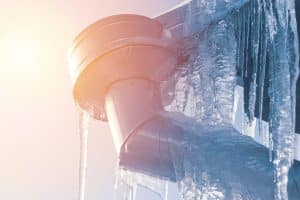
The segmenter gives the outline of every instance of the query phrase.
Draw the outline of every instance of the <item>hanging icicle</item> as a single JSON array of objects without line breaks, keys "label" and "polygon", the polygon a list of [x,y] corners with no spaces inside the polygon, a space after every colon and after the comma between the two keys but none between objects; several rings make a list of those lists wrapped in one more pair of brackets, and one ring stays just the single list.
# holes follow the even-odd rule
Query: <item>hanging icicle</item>
[{"label": "hanging icicle", "polygon": [[237,14],[238,18],[235,22],[237,40],[238,44],[237,61],[238,76],[242,77],[243,81],[245,99],[245,110],[251,123],[256,116],[259,121],[259,131],[262,127],[262,120],[268,121],[270,129],[270,155],[275,167],[275,179],[277,188],[275,190],[275,199],[287,199],[287,177],[289,168],[293,160],[294,137],[295,117],[295,98],[296,78],[298,74],[298,50],[297,27],[295,13],[294,2],[287,0],[252,0]]},{"label": "hanging icicle", "polygon": [[83,110],[78,107],[79,119],[79,126],[80,146],[80,154],[79,173],[79,200],[85,200],[86,178],[87,170],[87,160],[88,140],[88,135],[89,115],[91,115],[87,112]]}]

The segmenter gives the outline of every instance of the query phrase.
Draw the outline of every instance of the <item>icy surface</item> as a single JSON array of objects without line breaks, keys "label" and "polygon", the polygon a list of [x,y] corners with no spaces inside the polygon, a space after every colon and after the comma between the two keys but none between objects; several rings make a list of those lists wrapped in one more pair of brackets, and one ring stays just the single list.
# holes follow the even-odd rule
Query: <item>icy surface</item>
[{"label": "icy surface", "polygon": [[[265,132],[269,126],[270,142],[265,145],[270,147],[270,159],[275,166],[274,174],[275,188],[275,194],[274,199],[287,199],[287,192],[288,172],[293,160],[295,113],[295,90],[298,73],[298,43],[294,5],[294,1],[284,0],[252,0],[237,12],[209,26],[203,31],[194,36],[198,42],[196,54],[190,57],[188,62],[179,69],[173,78],[177,84],[173,95],[175,99],[172,104],[166,107],[168,110],[181,112],[188,116],[192,117],[198,121],[213,125],[223,124],[233,120],[234,101],[233,97],[236,81],[236,74],[244,88],[245,112],[243,133],[254,132],[258,126],[258,132]],[[191,27],[206,23],[200,20],[210,20],[208,15],[215,16],[220,11],[221,1],[212,0],[208,1],[199,0],[191,2],[186,23]],[[195,186],[188,179],[184,179],[192,191]],[[223,1],[229,5],[231,1]],[[194,14],[199,12],[199,18]],[[269,121],[268,127],[264,121]],[[222,8],[226,10],[226,5]],[[248,130],[254,128],[254,131]]]},{"label": "icy surface", "polygon": [[80,146],[80,160],[79,167],[80,165],[79,172],[79,195],[78,199],[81,200],[85,200],[86,179],[87,165],[87,160],[88,140],[88,133],[89,117],[89,113],[80,109],[78,109],[79,115],[79,126]]},{"label": "icy surface", "polygon": [[198,41],[197,53],[191,57],[191,61],[184,65],[180,69],[174,77],[178,79],[175,91],[175,99],[172,104],[166,108],[169,110],[182,112],[198,121],[204,121],[210,124],[214,124],[227,123],[232,121],[232,112],[234,104],[234,91],[236,83],[236,76],[235,59],[236,45],[232,23],[231,25],[224,20],[220,20],[215,26],[212,26],[202,33],[195,36]]},{"label": "icy surface", "polygon": [[[184,141],[185,145],[171,145],[171,150],[177,177],[182,195],[184,200],[204,199],[245,200],[270,200],[274,199],[274,189],[277,183],[274,180],[273,171],[274,167],[268,158],[268,152],[267,148],[257,143],[250,137],[242,135],[229,125],[208,125],[204,123],[195,123],[182,120],[177,121],[185,129],[184,134]],[[299,185],[300,178],[294,175],[299,173],[299,168],[294,168],[295,171],[289,173],[289,200],[299,199]]]},{"label": "icy surface", "polygon": [[185,25],[186,29],[186,34],[194,33],[201,31],[208,26],[213,23],[220,20],[224,19],[228,14],[229,13],[239,8],[249,1],[250,0],[193,0],[189,3],[188,7],[188,11],[186,15]]},{"label": "icy surface", "polygon": [[254,117],[258,117],[259,121],[259,131],[261,131],[263,123],[262,119],[269,121],[270,143],[270,155],[275,167],[274,175],[276,184],[275,191],[275,199],[287,199],[287,192],[288,172],[293,160],[295,116],[295,90],[298,65],[298,48],[297,29],[295,17],[294,1],[284,0],[266,1],[253,0],[241,11],[236,22],[239,50],[237,58],[239,63],[237,66],[240,74],[244,81],[246,107],[249,123],[253,123]]},{"label": "icy surface", "polygon": [[[243,199],[256,200],[258,199],[271,200],[273,196],[272,189],[275,185],[273,181],[272,170],[272,165],[268,161],[266,148],[264,151],[261,146],[253,141],[250,137],[243,136],[229,126],[220,125],[216,126],[212,126],[201,123],[196,127],[189,126],[186,130],[184,139],[186,142],[186,148],[171,147],[174,158],[174,162],[179,182],[180,189],[183,199],[188,200],[200,199],[223,200],[236,200]],[[182,157],[177,156],[182,154]],[[178,154],[181,150],[183,152]]]},{"label": "icy surface", "polygon": [[[180,148],[174,147],[171,151],[181,194],[185,200],[204,199],[228,199],[237,200],[241,199],[284,200],[288,199],[287,185],[289,168],[293,163],[295,113],[295,89],[298,72],[298,42],[294,6],[293,0],[193,0],[188,7],[185,24],[186,32],[195,34],[188,39],[196,42],[195,49],[187,49],[188,61],[178,67],[176,72],[165,84],[169,86],[175,84],[175,88],[163,88],[163,99],[171,102],[165,109],[181,113],[206,126],[187,131],[185,138],[186,146]],[[120,168],[118,185],[126,185],[125,194],[122,198],[128,200],[135,200],[138,187],[148,188],[155,193],[162,199],[167,199],[167,185],[165,181],[152,178],[148,176],[134,172],[127,171]],[[87,131],[88,115],[80,112],[80,136],[81,140],[80,163],[80,200],[84,200],[87,152]],[[254,137],[261,137],[263,132],[269,132],[269,137],[264,138],[265,145],[270,147],[270,163],[266,152],[260,150],[264,148],[256,143],[250,137],[242,136],[241,133]],[[236,116],[236,112],[241,112],[235,97],[237,84],[244,87],[242,113]],[[243,125],[239,133],[228,125],[240,119]],[[238,10],[232,9],[245,4],[249,2]],[[255,132],[261,133],[257,135],[250,135]],[[201,130],[206,130],[205,134],[201,134]],[[222,163],[222,169],[218,163]]]},{"label": "icy surface", "polygon": [[[181,195],[184,200],[206,199],[217,200],[215,199],[234,200],[272,200],[274,196],[274,189],[276,184],[273,177],[273,164],[268,160],[268,149],[257,143],[250,137],[242,135],[230,125],[211,125],[200,122],[196,122],[190,118],[183,118],[179,115],[170,115],[174,124],[178,125],[183,128],[183,138],[180,142],[170,143],[169,147],[171,154]],[[128,186],[123,199],[134,199],[139,184],[163,196],[164,191],[164,181],[135,172],[125,171],[121,178],[124,184]],[[299,196],[299,187],[296,185],[300,182],[299,175],[299,166],[294,173],[290,175],[290,200],[297,200]],[[176,137],[170,136],[169,140],[176,140]],[[143,199],[141,196],[135,199]]]},{"label": "icy surface", "polygon": [[269,90],[270,102],[270,113],[269,117],[270,121],[270,132],[272,136],[273,158],[273,162],[275,166],[275,179],[276,183],[275,199],[288,199],[287,189],[288,177],[287,177],[289,168],[293,162],[295,115],[295,93],[296,81],[295,74],[297,74],[298,64],[298,56],[296,52],[298,51],[296,25],[293,1],[278,1],[280,0],[274,2],[271,8],[267,12],[268,17],[275,19],[271,21],[268,21],[270,37],[270,60],[272,60],[270,67],[270,82],[271,82]]},{"label": "icy surface", "polygon": [[116,189],[119,194],[120,189],[124,189],[121,197],[117,197],[116,200],[135,200],[137,196],[137,188],[142,187],[152,191],[153,194],[161,200],[167,200],[168,196],[168,181],[162,180],[140,173],[130,171],[125,169],[119,168],[118,167],[117,174]]}]

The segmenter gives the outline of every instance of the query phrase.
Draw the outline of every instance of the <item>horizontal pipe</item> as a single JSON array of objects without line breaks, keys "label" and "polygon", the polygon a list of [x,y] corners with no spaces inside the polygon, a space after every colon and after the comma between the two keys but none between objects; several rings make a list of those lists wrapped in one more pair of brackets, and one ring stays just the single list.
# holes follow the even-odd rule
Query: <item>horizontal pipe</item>
[{"label": "horizontal pipe", "polygon": [[[266,147],[257,143],[251,137],[240,134],[237,130],[230,126],[209,126],[200,124],[181,116],[179,120],[161,115],[148,121],[136,130],[133,134],[129,136],[120,153],[119,166],[123,168],[143,173],[152,176],[173,181],[180,181],[189,174],[200,173],[195,181],[199,183],[207,181],[201,174],[205,174],[209,177],[210,184],[218,184],[227,196],[231,191],[243,195],[249,195],[258,199],[272,199],[275,186],[273,172],[274,168],[273,164],[269,161],[269,152]],[[295,200],[300,196],[300,162],[295,161],[290,170],[288,190],[290,199]]]}]

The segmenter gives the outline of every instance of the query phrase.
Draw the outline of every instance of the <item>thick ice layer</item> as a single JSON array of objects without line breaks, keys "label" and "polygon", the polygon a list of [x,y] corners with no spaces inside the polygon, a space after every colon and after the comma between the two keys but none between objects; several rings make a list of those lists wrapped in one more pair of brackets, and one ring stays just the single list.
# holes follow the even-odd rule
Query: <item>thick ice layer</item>
[{"label": "thick ice layer", "polygon": [[[287,193],[286,188],[288,180],[287,178],[288,170],[293,160],[294,135],[295,119],[295,91],[296,83],[295,74],[297,74],[298,64],[298,47],[295,43],[295,40],[298,45],[298,42],[295,38],[297,33],[293,1],[286,1],[284,2],[278,1],[273,4],[274,11],[268,15],[276,19],[269,24],[271,34],[271,53],[270,58],[273,62],[270,66],[271,77],[270,75],[271,83],[269,90],[270,92],[270,106],[271,110],[270,115],[270,130],[272,137],[272,142],[274,153],[273,162],[275,165],[276,190],[275,199],[287,199]],[[271,32],[273,30],[277,32],[275,33]]]},{"label": "thick ice layer", "polygon": [[[250,128],[255,120],[258,125],[258,131],[262,131],[265,126],[263,120],[269,122],[270,144],[266,144],[270,149],[271,159],[276,166],[274,170],[276,189],[275,199],[287,199],[287,176],[288,170],[293,160],[295,116],[295,90],[298,73],[298,40],[294,6],[294,2],[289,0],[252,0],[237,12],[214,24],[195,36],[198,41],[198,48],[195,55],[191,56],[189,62],[178,71],[175,77],[177,83],[174,96],[175,100],[172,105],[167,107],[168,109],[182,112],[189,116],[194,117],[196,120],[210,124],[220,124],[231,121],[234,104],[232,96],[236,80],[235,72],[237,72],[238,83],[244,87],[244,96],[246,117],[244,119],[244,133]],[[220,8],[219,1],[193,1],[190,5],[190,16],[186,23],[192,26],[198,27],[196,15],[198,9],[199,13],[215,15]],[[207,20],[203,16],[200,20]]]},{"label": "thick ice layer", "polygon": [[175,90],[175,101],[166,109],[182,112],[189,116],[194,118],[198,121],[204,121],[210,124],[228,123],[232,121],[232,113],[234,102],[234,91],[236,83],[235,55],[236,49],[236,44],[232,24],[228,23],[224,20],[221,20],[216,25],[210,27],[201,34],[194,36],[198,41],[198,47],[196,51],[196,54],[190,57],[190,61],[181,68],[174,77],[177,78],[177,84]]},{"label": "thick ice layer", "polygon": [[[181,125],[185,127],[184,138],[185,146],[172,146],[171,150],[178,179],[180,183],[180,189],[185,200],[203,199],[246,200],[269,200],[274,199],[274,192],[276,184],[273,180],[273,164],[269,162],[267,148],[257,143],[250,137],[242,135],[234,129],[229,126],[211,126],[203,124],[199,124],[194,127],[190,126],[186,127],[186,122]],[[297,174],[300,172],[299,164],[297,161],[289,175],[289,200],[296,200],[300,194],[299,186],[300,178]]]},{"label": "thick ice layer", "polygon": [[[272,200],[274,196],[275,183],[273,174],[274,166],[269,160],[267,148],[255,142],[253,138],[241,134],[230,125],[211,125],[204,123],[198,123],[191,119],[173,114],[169,116],[175,127],[181,127],[182,131],[180,131],[183,137],[179,137],[174,134],[169,134],[168,139],[169,143],[167,144],[174,166],[177,181],[184,200],[205,199],[216,199],[233,200],[240,199],[255,200],[259,199],[264,200]],[[160,180],[135,172],[124,171],[121,175],[121,179],[124,184],[128,186],[126,198],[133,199],[136,195],[136,190],[139,184],[161,195],[164,193],[164,182]],[[293,167],[289,173],[289,200],[297,200],[300,194],[300,190],[299,186],[300,182],[300,164],[296,161]],[[153,150],[149,147],[148,151]]]},{"label": "thick ice layer", "polygon": [[[181,149],[173,148],[172,153],[177,176],[184,199],[260,199],[264,200],[275,199],[296,199],[299,195],[299,175],[299,162],[294,163],[295,168],[288,172],[293,160],[294,130],[295,84],[298,59],[296,29],[293,6],[290,1],[253,0],[238,13],[212,24],[202,32],[195,35],[193,39],[198,42],[195,54],[191,55],[188,62],[178,69],[175,75],[168,81],[172,84],[176,83],[175,92],[164,90],[165,99],[174,98],[173,102],[165,108],[169,110],[181,112],[202,123],[221,130],[201,132],[200,130],[209,130],[209,127],[199,129],[190,134],[185,135],[186,146]],[[264,144],[271,147],[271,153],[274,166],[268,159],[269,155],[268,150],[250,138],[244,136],[232,129],[220,128],[220,125],[229,123],[233,121],[234,101],[234,93],[237,80],[244,88],[245,111],[246,115],[243,129],[246,134],[254,122],[258,124],[258,132],[266,128],[265,124],[262,120],[269,121],[271,144]],[[195,8],[203,8],[212,13],[217,11],[214,7],[214,1],[197,1],[197,7],[190,7],[192,13]],[[192,24],[194,19],[190,18],[187,23]],[[130,182],[132,174],[124,182]]]}]

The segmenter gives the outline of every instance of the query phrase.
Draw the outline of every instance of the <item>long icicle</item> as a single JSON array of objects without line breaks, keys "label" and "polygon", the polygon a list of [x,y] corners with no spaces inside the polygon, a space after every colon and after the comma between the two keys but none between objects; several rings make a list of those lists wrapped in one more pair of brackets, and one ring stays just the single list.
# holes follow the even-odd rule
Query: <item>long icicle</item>
[{"label": "long icicle", "polygon": [[298,50],[294,44],[292,46],[288,39],[291,37],[297,38],[296,33],[294,28],[290,28],[296,26],[291,19],[295,18],[294,13],[294,5],[288,0],[276,0],[268,3],[268,18],[274,20],[269,20],[270,48],[270,59],[272,63],[270,66],[270,73],[271,85],[269,89],[270,93],[270,129],[274,151],[274,156],[273,161],[275,169],[275,180],[276,182],[275,195],[274,199],[279,200],[284,200],[288,199],[287,185],[288,183],[288,175],[289,169],[293,161],[294,137],[294,109],[295,95],[293,90],[295,83],[292,72],[295,72],[298,64],[297,53]]},{"label": "long icicle", "polygon": [[[259,66],[259,75],[258,86],[258,105],[259,133],[260,137],[262,134],[262,124],[263,114],[264,94],[266,70],[266,66],[267,46],[267,36],[265,24],[266,22],[265,16],[262,14],[259,16],[261,17],[260,24],[260,29],[261,33],[260,40],[260,47],[259,45],[260,50],[259,55],[260,53]],[[265,0],[263,0],[262,3],[262,5],[261,12],[264,13],[266,9],[265,6]]]},{"label": "long icicle", "polygon": [[250,123],[254,121],[255,115],[255,108],[257,96],[256,97],[257,84],[256,80],[258,75],[257,73],[259,68],[258,64],[259,60],[259,50],[260,30],[260,21],[261,9],[260,0],[254,0],[250,2],[251,22],[251,30],[256,30],[251,32],[251,41],[250,45],[252,61],[252,65],[253,69],[251,74],[249,78],[251,81],[249,91],[249,109],[248,107],[249,113],[249,117]]},{"label": "long icicle", "polygon": [[85,111],[79,109],[79,126],[80,146],[80,154],[79,173],[79,200],[85,200],[86,178],[87,170],[87,160],[88,140],[88,131],[89,117],[89,113]]},{"label": "long icicle", "polygon": [[[296,80],[298,73],[298,41],[294,2],[289,0],[254,0],[249,2],[247,6],[241,9],[240,15],[242,22],[237,21],[235,25],[239,51],[237,56],[238,64],[238,75],[242,77],[244,82],[245,108],[250,122],[257,116],[259,120],[259,132],[262,132],[262,119],[269,121],[270,143],[270,157],[274,164],[275,170],[274,172],[276,185],[275,192],[275,199],[287,199],[287,184],[288,170],[293,161],[295,114],[295,92]],[[249,123],[244,126],[249,126]],[[270,100],[270,106],[268,106]]]}]

